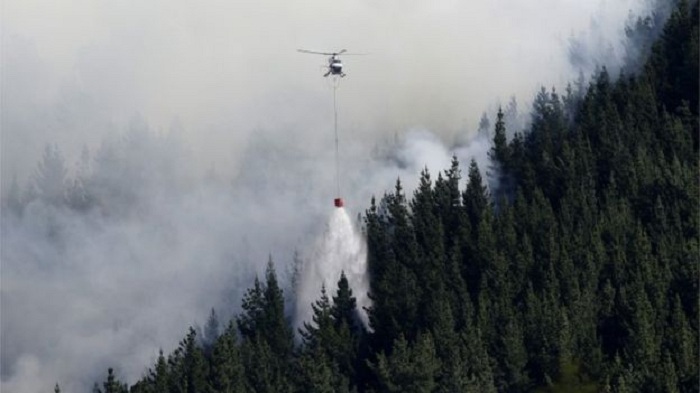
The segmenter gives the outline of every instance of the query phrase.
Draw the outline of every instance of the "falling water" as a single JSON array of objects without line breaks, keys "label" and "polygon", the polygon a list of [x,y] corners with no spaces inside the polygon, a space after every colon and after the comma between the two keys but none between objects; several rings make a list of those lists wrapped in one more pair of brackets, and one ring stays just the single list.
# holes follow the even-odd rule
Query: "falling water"
[{"label": "falling water", "polygon": [[304,321],[311,322],[313,313],[311,304],[320,298],[322,285],[325,285],[329,297],[334,296],[337,289],[337,284],[342,272],[344,272],[355,297],[361,320],[367,327],[367,316],[364,308],[371,304],[367,294],[369,287],[367,271],[367,256],[365,239],[361,233],[357,230],[348,214],[344,208],[335,208],[329,218],[325,232],[317,239],[307,257],[305,257],[302,265],[296,291],[296,326],[301,327]]}]

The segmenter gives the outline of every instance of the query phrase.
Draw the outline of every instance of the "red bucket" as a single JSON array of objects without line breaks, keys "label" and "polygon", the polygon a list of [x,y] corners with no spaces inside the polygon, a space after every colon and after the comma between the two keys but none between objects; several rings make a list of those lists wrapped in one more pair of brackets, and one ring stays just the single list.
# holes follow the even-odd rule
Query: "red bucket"
[{"label": "red bucket", "polygon": [[342,198],[336,198],[335,197],[334,202],[335,207],[340,208],[344,206],[344,204]]}]

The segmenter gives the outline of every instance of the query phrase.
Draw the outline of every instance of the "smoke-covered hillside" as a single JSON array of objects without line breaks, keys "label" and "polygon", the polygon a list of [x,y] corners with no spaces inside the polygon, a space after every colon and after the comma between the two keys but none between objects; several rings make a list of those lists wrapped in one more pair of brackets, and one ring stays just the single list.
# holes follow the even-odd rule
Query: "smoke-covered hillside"
[{"label": "smoke-covered hillside", "polygon": [[[502,182],[488,156],[499,103],[505,108],[508,137],[529,126],[529,103],[540,85],[554,86],[565,96],[565,84],[607,63],[614,79],[626,58],[642,56],[668,11],[646,1],[584,3],[566,1],[493,3],[357,2],[290,4],[278,1],[190,4],[184,2],[116,3],[13,1],[3,1],[2,25],[1,110],[1,340],[1,385],[9,391],[47,391],[58,381],[64,391],[88,389],[111,365],[124,380],[135,383],[157,359],[159,348],[169,353],[192,325],[203,325],[213,306],[224,321],[241,311],[240,300],[271,256],[276,265],[281,287],[290,295],[295,252],[305,263],[319,255],[335,196],[331,89],[321,77],[324,59],[301,55],[294,49],[338,50],[338,45],[370,54],[345,59],[348,75],[338,89],[341,191],[356,230],[373,194],[380,198],[400,178],[408,196],[418,185],[424,167],[434,175],[449,167],[454,154],[465,170],[475,158],[484,179],[495,192]],[[654,15],[626,34],[636,40],[626,47],[625,26],[646,15]]]}]

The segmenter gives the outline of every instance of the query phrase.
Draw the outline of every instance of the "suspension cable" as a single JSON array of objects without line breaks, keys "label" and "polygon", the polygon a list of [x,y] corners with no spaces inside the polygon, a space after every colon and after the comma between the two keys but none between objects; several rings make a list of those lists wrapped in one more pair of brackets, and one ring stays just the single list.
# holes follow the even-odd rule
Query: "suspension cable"
[{"label": "suspension cable", "polygon": [[337,88],[337,84],[334,84],[333,89],[334,118],[335,147],[335,153],[336,185],[337,197],[340,198],[340,187],[339,164],[339,149],[338,126],[338,116],[336,94]]}]

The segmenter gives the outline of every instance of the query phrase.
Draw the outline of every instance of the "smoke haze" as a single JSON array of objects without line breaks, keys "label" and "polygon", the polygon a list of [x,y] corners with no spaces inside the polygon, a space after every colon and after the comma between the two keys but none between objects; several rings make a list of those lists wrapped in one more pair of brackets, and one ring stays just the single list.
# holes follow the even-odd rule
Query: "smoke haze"
[{"label": "smoke haze", "polygon": [[203,322],[212,306],[225,319],[238,312],[241,296],[271,256],[282,276],[297,250],[312,256],[329,220],[339,212],[331,206],[335,196],[332,91],[322,76],[325,57],[297,53],[295,49],[364,51],[370,55],[343,58],[347,74],[338,90],[341,188],[347,207],[346,221],[362,213],[372,195],[380,196],[400,178],[409,194],[424,166],[433,174],[449,167],[451,155],[457,155],[464,170],[473,157],[485,171],[490,138],[476,132],[483,111],[492,112],[513,94],[523,103],[539,85],[559,86],[602,63],[617,67],[623,58],[622,31],[630,11],[642,15],[650,9],[646,1],[517,0],[472,2],[388,1],[170,1],[6,0],[2,2],[0,192],[7,198],[15,175],[22,190],[36,183],[38,164],[48,144],[61,152],[69,180],[82,174],[102,204],[82,212],[35,197],[17,217],[3,205],[1,240],[1,381],[3,390],[18,392],[49,391],[57,381],[65,391],[87,390],[110,366],[131,383],[155,361],[159,348],[170,353],[190,325]]},{"label": "smoke haze", "polygon": [[[604,58],[609,66],[622,56],[622,31],[630,9],[642,14],[647,6],[645,0],[603,1],[546,0],[534,3],[524,0],[470,2],[384,1],[328,1],[314,0],[292,3],[279,0],[193,3],[189,1],[99,1],[71,0],[60,4],[36,0],[8,0],[3,2],[2,174],[4,187],[15,172],[23,179],[40,156],[45,143],[56,143],[71,157],[85,145],[96,146],[104,134],[124,129],[133,115],[139,113],[156,130],[168,130],[175,118],[186,132],[186,141],[197,153],[199,167],[235,168],[253,133],[264,130],[279,138],[281,132],[304,136],[310,144],[327,129],[331,94],[320,76],[325,57],[297,53],[295,49],[364,51],[371,55],[343,58],[349,75],[339,91],[342,127],[364,138],[395,133],[418,124],[449,138],[474,128],[482,111],[496,100],[514,95],[526,100],[539,85],[560,85],[574,78],[582,65],[585,75]],[[570,39],[575,38],[584,59],[573,66],[569,61]]]}]

